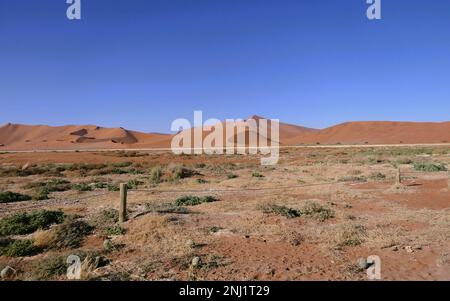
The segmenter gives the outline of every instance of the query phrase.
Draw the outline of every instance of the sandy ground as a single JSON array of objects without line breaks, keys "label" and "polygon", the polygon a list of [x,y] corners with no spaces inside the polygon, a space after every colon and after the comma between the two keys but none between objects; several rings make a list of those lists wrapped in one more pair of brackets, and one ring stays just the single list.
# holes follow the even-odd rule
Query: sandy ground
[{"label": "sandy ground", "polygon": [[[96,174],[95,169],[82,173],[78,170],[65,170],[58,176],[73,183],[94,183],[102,181],[115,184],[135,180],[140,181],[136,191],[130,190],[128,196],[129,221],[122,225],[126,232],[122,235],[104,235],[98,227],[86,238],[78,249],[50,249],[33,256],[16,258],[0,256],[0,268],[8,265],[17,269],[16,279],[34,279],[34,268],[47,257],[64,255],[82,250],[97,251],[109,259],[110,264],[92,271],[91,277],[113,278],[119,274],[126,280],[367,280],[366,272],[357,266],[357,260],[372,255],[379,255],[382,264],[381,273],[383,280],[450,280],[450,200],[448,172],[419,172],[412,167],[418,162],[450,164],[450,149],[444,146],[410,147],[401,148],[385,147],[294,148],[282,149],[280,163],[273,167],[261,167],[257,156],[175,156],[166,152],[139,152],[129,157],[125,152],[92,152],[0,153],[0,165],[4,169],[14,167],[27,170],[30,166],[65,165],[78,163],[111,165],[131,162],[124,170],[139,169],[143,173]],[[119,193],[96,187],[93,191],[81,192],[72,189],[64,192],[51,192],[49,200],[34,201],[0,204],[0,219],[18,212],[30,212],[40,209],[63,210],[67,215],[76,214],[83,220],[95,225],[98,214],[104,210],[119,208]],[[11,176],[3,174],[0,178],[0,190],[32,194],[28,184],[54,179],[54,175]],[[183,214],[157,211],[183,195],[215,196],[219,201],[186,207],[190,211]],[[167,178],[170,168],[182,165],[195,173],[172,181]],[[291,218],[267,209],[278,206],[303,212],[300,216]],[[305,213],[305,206],[312,203],[327,212],[325,218]],[[163,175],[161,181],[155,182],[150,171],[158,166],[162,167]],[[105,251],[104,241],[108,237],[117,248]],[[396,173],[399,166],[402,174],[402,183],[396,183]],[[48,279],[65,280],[65,275],[54,275]],[[192,260],[198,256],[200,264],[192,265]]]}]

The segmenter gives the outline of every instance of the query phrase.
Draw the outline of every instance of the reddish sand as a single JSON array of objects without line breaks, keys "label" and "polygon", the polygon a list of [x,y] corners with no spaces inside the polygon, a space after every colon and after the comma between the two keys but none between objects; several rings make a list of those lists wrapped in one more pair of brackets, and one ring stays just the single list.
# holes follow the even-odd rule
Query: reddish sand
[{"label": "reddish sand", "polygon": [[315,132],[299,135],[290,139],[285,140],[284,143],[289,145],[304,144],[314,144],[318,143],[325,144],[335,144],[339,143],[344,144],[415,144],[446,143],[450,143],[450,122],[440,123],[425,123],[403,122],[348,122]]},{"label": "reddish sand", "polygon": [[59,126],[55,127],[40,125],[36,126],[12,124],[8,124],[0,128],[0,141],[1,149],[10,150],[48,150],[93,149],[104,149],[127,148],[133,147],[137,148],[152,147],[167,147],[171,139],[171,135],[163,134],[149,134],[131,131],[121,128],[105,128],[91,125],[81,126]]},{"label": "reddish sand", "polygon": [[[163,134],[145,133],[118,128],[105,128],[92,125],[81,126],[59,126],[55,127],[42,125],[35,126],[31,125],[8,124],[0,127],[0,150],[61,150],[84,149],[132,149],[155,148],[169,148],[173,135],[169,134]],[[419,144],[446,143],[450,142],[450,122],[440,123],[387,122],[386,122],[349,122],[321,130],[312,129],[290,124],[280,123],[280,145],[318,144],[344,144],[348,145],[357,144]],[[252,119],[261,120],[260,116],[253,116]],[[203,131],[204,138],[209,132]],[[245,136],[248,141],[248,129]]]}]

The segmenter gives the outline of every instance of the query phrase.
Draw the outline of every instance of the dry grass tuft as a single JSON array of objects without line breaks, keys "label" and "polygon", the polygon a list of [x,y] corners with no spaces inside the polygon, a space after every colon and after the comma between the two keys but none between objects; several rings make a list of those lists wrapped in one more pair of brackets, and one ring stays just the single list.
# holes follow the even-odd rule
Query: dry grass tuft
[{"label": "dry grass tuft", "polygon": [[33,241],[35,246],[41,249],[46,249],[52,246],[54,243],[56,239],[56,235],[54,231],[52,230],[37,230],[33,235]]}]

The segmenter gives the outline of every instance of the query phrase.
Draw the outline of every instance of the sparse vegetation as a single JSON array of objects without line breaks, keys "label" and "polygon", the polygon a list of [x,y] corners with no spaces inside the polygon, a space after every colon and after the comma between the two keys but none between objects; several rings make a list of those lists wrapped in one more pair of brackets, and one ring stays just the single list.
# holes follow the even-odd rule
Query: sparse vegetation
[{"label": "sparse vegetation", "polygon": [[326,220],[334,217],[334,213],[331,209],[324,207],[317,203],[308,201],[305,204],[300,211],[302,215],[304,215],[315,219],[322,222]]},{"label": "sparse vegetation", "polygon": [[118,184],[108,183],[107,186],[108,191],[119,191],[120,189],[119,185]]},{"label": "sparse vegetation", "polygon": [[108,227],[106,230],[106,234],[109,235],[124,235],[126,233],[126,229],[118,225],[114,225],[116,226]]},{"label": "sparse vegetation", "polygon": [[414,169],[417,171],[428,172],[432,172],[447,171],[447,167],[443,164],[431,163],[415,163],[414,165]]},{"label": "sparse vegetation", "polygon": [[47,188],[43,187],[38,189],[37,189],[36,193],[33,195],[33,199],[38,201],[45,200],[49,199],[49,193],[50,193]]},{"label": "sparse vegetation", "polygon": [[353,246],[357,246],[364,242],[364,238],[366,231],[365,227],[361,225],[349,224],[344,224],[337,229],[336,238],[337,247]]},{"label": "sparse vegetation", "polygon": [[176,206],[193,206],[198,205],[203,203],[207,203],[219,201],[218,200],[216,197],[212,196],[199,197],[197,196],[184,196],[179,198],[175,201]]},{"label": "sparse vegetation", "polygon": [[73,188],[74,189],[81,192],[92,191],[92,186],[88,185],[90,184],[84,183],[77,183],[79,184],[75,184],[72,186]]},{"label": "sparse vegetation", "polygon": [[69,248],[71,249],[80,247],[86,235],[90,235],[93,229],[94,228],[82,220],[78,220],[74,218],[69,218],[62,224],[58,226],[55,230],[55,240],[52,248],[61,249]]},{"label": "sparse vegetation", "polygon": [[367,178],[364,176],[344,176],[346,177],[342,177],[337,181],[344,182],[367,182]]},{"label": "sparse vegetation", "polygon": [[15,202],[28,201],[32,199],[32,197],[27,195],[22,194],[9,191],[5,191],[7,192],[0,192],[0,203],[10,203]]},{"label": "sparse vegetation", "polygon": [[66,264],[67,256],[51,254],[46,257],[35,264],[32,275],[33,280],[49,280],[62,275],[66,274],[68,265]]},{"label": "sparse vegetation", "polygon": [[[118,159],[118,152],[85,152],[69,155],[79,162],[107,162],[100,164],[23,164],[27,162],[48,162],[53,154],[8,154],[2,156],[0,166],[0,191],[14,191],[39,199],[50,199],[44,202],[3,204],[0,221],[0,270],[8,265],[16,270],[13,280],[67,280],[67,255],[79,255],[88,276],[82,280],[141,280],[189,279],[208,280],[225,279],[229,273],[233,277],[264,279],[307,279],[311,275],[318,279],[365,279],[364,269],[348,274],[346,267],[377,250],[389,257],[388,262],[396,261],[406,269],[401,274],[392,269],[382,274],[389,279],[401,279],[409,270],[417,270],[424,264],[430,267],[421,277],[434,280],[448,263],[438,263],[439,257],[447,254],[448,219],[446,173],[429,174],[425,172],[449,167],[448,147],[410,148],[379,147],[369,148],[355,146],[351,148],[280,149],[281,159],[277,168],[260,166],[259,156],[216,156],[206,157],[197,155],[175,156],[169,153],[148,153],[144,159]],[[127,183],[131,189],[145,187],[155,190],[130,194],[129,212],[130,222],[118,224],[118,200],[118,193],[106,194],[107,190],[119,191],[118,183]],[[89,274],[97,265],[95,256],[85,264],[86,252],[110,255],[115,263],[108,267]],[[72,185],[81,182],[100,193],[91,199],[79,198]],[[42,213],[38,218],[32,208],[63,208],[66,215],[61,211],[53,221]],[[396,165],[402,168],[403,185],[393,185]],[[348,181],[371,181],[367,184],[334,182],[338,179]],[[55,162],[66,162],[68,158],[56,153]],[[322,276],[324,258],[332,262]],[[261,262],[270,263],[270,267],[260,269],[256,266]],[[423,164],[416,173],[409,173],[417,164]],[[421,258],[421,262],[410,261],[411,256]],[[182,190],[204,192],[180,194]],[[298,268],[290,268],[300,261],[304,263]],[[26,179],[17,175],[35,174]],[[241,256],[254,259],[243,262]],[[193,265],[195,257],[201,259]],[[128,151],[122,154],[128,158]]]},{"label": "sparse vegetation", "polygon": [[71,188],[70,182],[66,180],[62,179],[52,179],[52,180],[44,182],[36,182],[25,185],[24,189],[44,189],[49,192],[58,192],[70,190]]},{"label": "sparse vegetation", "polygon": [[253,172],[252,175],[252,177],[261,178],[265,177],[264,176],[258,172]]},{"label": "sparse vegetation", "polygon": [[51,225],[56,224],[62,223],[64,219],[64,215],[62,211],[50,211],[42,210],[29,213],[20,213],[4,218],[0,220],[0,235],[6,236],[9,235],[20,235],[29,234],[34,232],[39,229],[45,229]]},{"label": "sparse vegetation", "polygon": [[270,204],[264,204],[261,208],[264,213],[268,214],[272,213],[276,214],[281,215],[288,218],[294,218],[304,216],[310,217],[322,222],[326,220],[334,217],[334,212],[330,209],[322,206],[314,202],[306,202],[304,206],[300,209],[295,209],[287,207],[269,203]]},{"label": "sparse vegetation", "polygon": [[163,171],[161,167],[160,166],[156,166],[152,168],[150,172],[150,178],[153,183],[157,184],[161,182],[162,181]]},{"label": "sparse vegetation", "polygon": [[288,218],[293,218],[300,217],[302,213],[298,210],[293,209],[285,206],[280,206],[273,204],[266,204],[262,206],[262,211],[267,214],[273,213],[276,214],[281,215]]},{"label": "sparse vegetation", "polygon": [[16,240],[5,238],[0,238],[0,256],[17,257],[21,257],[30,256],[36,254],[38,250],[33,244],[32,240]]},{"label": "sparse vegetation", "polygon": [[152,212],[156,212],[162,214],[188,214],[193,212],[188,208],[171,203],[157,204],[147,203],[146,205],[146,209]]},{"label": "sparse vegetation", "polygon": [[127,188],[130,189],[137,189],[140,185],[144,184],[143,182],[136,179],[131,179],[133,180],[129,180],[127,184]]},{"label": "sparse vegetation", "polygon": [[378,172],[376,173],[371,173],[369,176],[369,178],[373,180],[377,180],[379,181],[384,180],[386,179],[386,175],[382,173]]}]

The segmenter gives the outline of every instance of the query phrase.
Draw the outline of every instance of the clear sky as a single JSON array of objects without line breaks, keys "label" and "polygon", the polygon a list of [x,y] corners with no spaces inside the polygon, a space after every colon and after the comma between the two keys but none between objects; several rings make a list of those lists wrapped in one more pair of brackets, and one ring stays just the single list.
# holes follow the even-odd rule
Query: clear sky
[{"label": "clear sky", "polygon": [[82,21],[69,21],[66,17],[66,0],[0,0],[0,122],[59,125],[70,124],[94,124],[104,126],[123,127],[144,131],[169,132],[171,122],[176,118],[193,118],[193,110],[204,110],[205,117],[226,118],[243,118],[256,114],[306,126],[321,128],[347,121],[365,120],[440,121],[450,120],[450,0],[382,0],[382,21],[369,21],[366,17],[366,0],[86,0],[82,0]]}]

